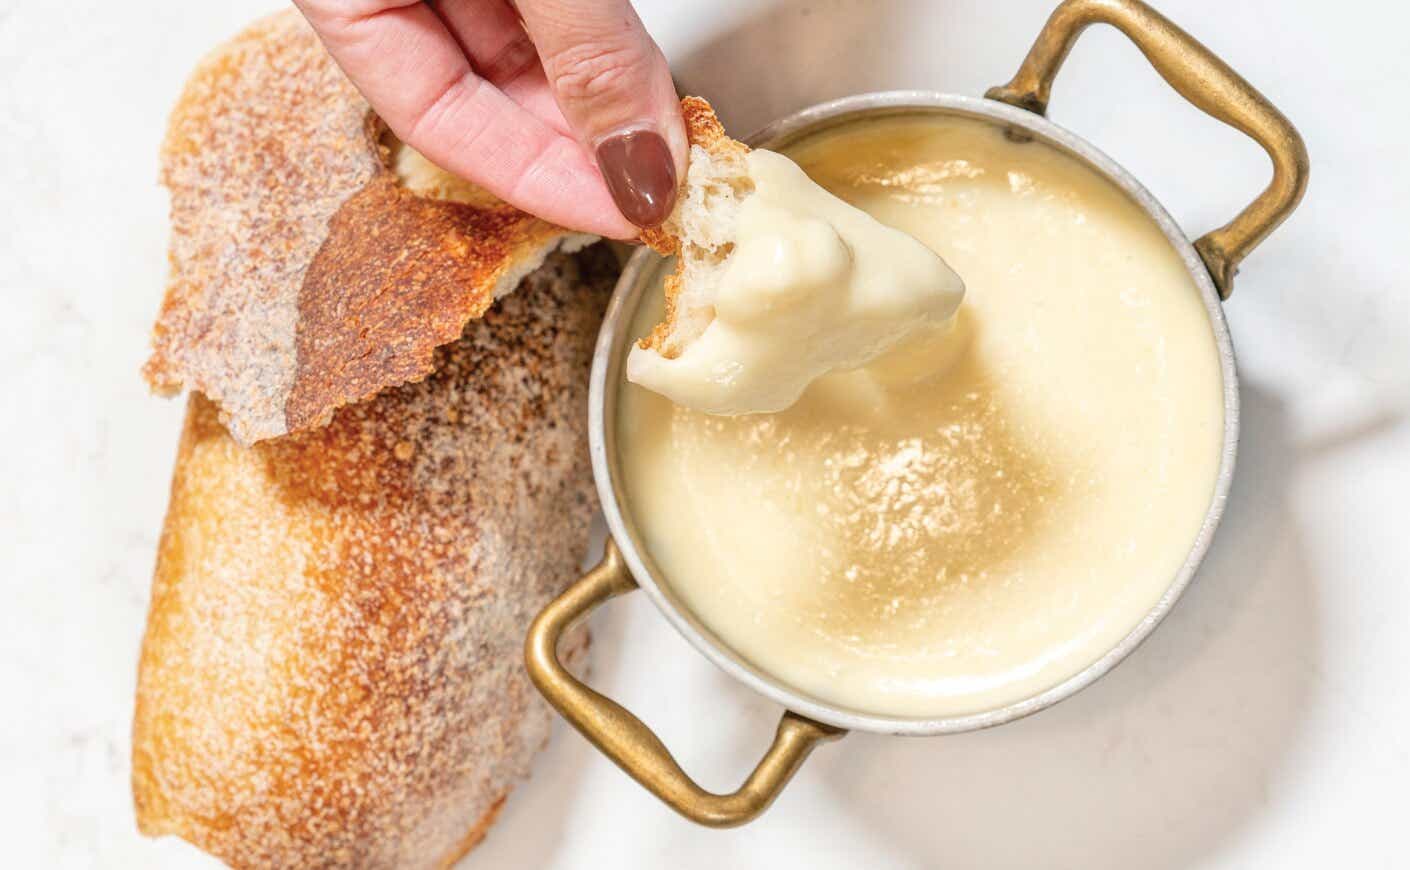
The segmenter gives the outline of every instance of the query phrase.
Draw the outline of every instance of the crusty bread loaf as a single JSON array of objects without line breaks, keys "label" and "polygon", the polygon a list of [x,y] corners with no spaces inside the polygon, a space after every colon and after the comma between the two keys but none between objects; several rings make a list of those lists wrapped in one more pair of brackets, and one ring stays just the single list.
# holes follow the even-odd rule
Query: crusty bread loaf
[{"label": "crusty bread loaf", "polygon": [[[597,328],[619,264],[601,245],[567,255],[586,240],[527,217],[392,142],[295,13],[265,19],[202,63],[176,109],[163,155],[163,177],[172,190],[172,275],[146,374],[160,388],[193,387],[159,550],[138,676],[131,781],[139,826],[146,835],[176,834],[237,867],[434,867],[452,862],[478,841],[548,735],[550,713],[522,671],[522,638],[534,614],[575,576],[595,502],[586,452],[587,374]],[[568,643],[569,656],[580,659],[586,637]]]},{"label": "crusty bread loaf", "polygon": [[754,191],[745,159],[748,147],[728,137],[709,103],[700,97],[685,97],[681,102],[690,146],[689,167],[672,214],[660,228],[643,232],[643,240],[659,253],[677,256],[675,271],[664,280],[665,309],[663,321],[639,343],[642,348],[653,350],[667,358],[675,358],[689,342],[700,335],[713,318],[714,301],[724,264],[733,249],[739,204]]},{"label": "crusty bread loaf", "polygon": [[161,156],[161,180],[171,190],[171,272],[144,375],[155,390],[169,394],[187,386],[212,398],[235,439],[245,444],[323,425],[334,409],[430,373],[434,348],[457,339],[466,321],[479,315],[554,249],[577,249],[591,240],[524,214],[492,198],[451,202],[416,197],[399,183],[383,141],[385,127],[328,55],[302,17],[291,9],[260,21],[200,62],[173,111]]},{"label": "crusty bread loaf", "polygon": [[597,326],[618,267],[609,251],[598,246],[573,256],[558,254],[437,356],[433,375],[340,410],[325,428],[242,447],[221,426],[212,402],[193,396],[177,458],[169,511],[162,535],[139,674],[133,746],[133,788],[140,828],[148,835],[177,834],[236,867],[434,867],[450,862],[472,846],[548,736],[550,713],[522,671],[522,638],[534,614],[574,578],[595,503],[586,453],[587,373]]}]

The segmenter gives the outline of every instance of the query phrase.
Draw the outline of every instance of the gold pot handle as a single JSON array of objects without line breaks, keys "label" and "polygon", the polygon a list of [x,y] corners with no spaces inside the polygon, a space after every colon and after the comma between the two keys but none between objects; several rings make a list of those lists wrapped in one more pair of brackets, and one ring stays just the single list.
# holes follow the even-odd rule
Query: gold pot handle
[{"label": "gold pot handle", "polygon": [[682,770],[660,739],[629,711],[580,682],[565,669],[557,656],[558,643],[571,626],[610,599],[638,588],[610,537],[602,561],[550,604],[534,620],[526,641],[526,664],[531,679],[552,706],[605,755],[674,810],[700,824],[716,827],[740,826],[761,814],[773,801],[817,744],[841,737],[846,732],[785,711],[771,747],[742,786],[732,794],[718,795],[702,789]]},{"label": "gold pot handle", "polygon": [[1195,246],[1209,270],[1222,298],[1228,299],[1240,261],[1290,214],[1305,192],[1309,170],[1306,146],[1293,125],[1258,91],[1198,41],[1140,0],[1066,0],[1055,9],[1011,82],[988,90],[986,97],[1045,115],[1054,79],[1080,33],[1092,23],[1105,23],[1113,26],[1130,38],[1164,79],[1187,100],[1207,114],[1246,133],[1263,147],[1273,162],[1273,177],[1268,187],[1232,221],[1196,240]]}]

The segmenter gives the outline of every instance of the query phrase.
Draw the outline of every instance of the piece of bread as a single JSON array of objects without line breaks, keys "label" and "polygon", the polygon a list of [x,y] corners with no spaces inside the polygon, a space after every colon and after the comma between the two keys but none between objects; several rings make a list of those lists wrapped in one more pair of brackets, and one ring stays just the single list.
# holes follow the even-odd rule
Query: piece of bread
[{"label": "piece of bread", "polygon": [[327,427],[243,448],[222,427],[212,402],[192,396],[176,462],[170,505],[161,538],[139,674],[133,742],[133,791],[142,833],[178,835],[236,867],[434,867],[449,864],[474,845],[548,736],[551,714],[522,671],[522,639],[533,616],[575,577],[595,503],[587,454],[587,375],[600,316],[617,274],[617,262],[604,247],[572,255],[556,254],[455,342],[437,351],[431,376],[337,411]]},{"label": "piece of bread", "polygon": [[639,345],[670,359],[678,356],[685,345],[700,335],[714,317],[714,301],[725,260],[733,249],[739,206],[754,190],[745,158],[748,147],[728,137],[709,103],[700,97],[685,97],[681,102],[690,148],[689,166],[671,216],[661,227],[642,233],[642,240],[661,254],[677,256],[675,271],[664,280],[664,319]]},{"label": "piece of bread", "polygon": [[434,348],[457,339],[464,324],[510,290],[552,250],[580,248],[592,238],[566,232],[488,197],[456,202],[418,198],[399,181],[384,143],[385,127],[342,73],[297,11],[289,10],[263,19],[208,56],[194,71],[173,112],[161,156],[161,181],[170,189],[172,234],[169,287],[153,333],[153,353],[143,372],[154,389],[170,395],[187,386],[212,398],[235,439],[245,444],[323,425],[337,408],[430,373]]}]

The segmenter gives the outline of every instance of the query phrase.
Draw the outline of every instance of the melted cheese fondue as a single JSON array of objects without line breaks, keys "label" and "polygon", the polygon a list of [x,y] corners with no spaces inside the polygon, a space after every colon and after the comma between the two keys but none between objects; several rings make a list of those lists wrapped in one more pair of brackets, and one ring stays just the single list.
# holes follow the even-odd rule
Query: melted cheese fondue
[{"label": "melted cheese fondue", "polygon": [[735,248],[728,260],[714,302],[714,320],[676,358],[668,359],[651,350],[634,346],[627,361],[628,378],[684,406],[712,413],[731,414],[786,410],[816,378],[832,371],[855,369],[873,361],[922,332],[933,335],[948,324],[965,292],[960,278],[931,249],[824,190],[788,158],[766,150],[754,150],[747,157],[755,190],[740,207]]},{"label": "melted cheese fondue", "polygon": [[[1197,289],[1156,224],[1117,188],[1073,159],[1041,143],[1015,144],[986,123],[957,118],[919,117],[868,122],[828,131],[788,151],[823,188],[932,247],[964,278],[967,294],[957,317],[860,370],[822,376],[788,410],[725,418],[684,409],[635,384],[621,384],[617,435],[626,504],[665,583],[723,642],[758,668],[822,701],[867,713],[903,716],[957,715],[993,709],[1035,695],[1080,671],[1129,633],[1165,591],[1192,545],[1211,498],[1219,466],[1223,424],[1222,381],[1213,335]],[[658,320],[657,303],[643,305],[633,327],[642,335]]]}]

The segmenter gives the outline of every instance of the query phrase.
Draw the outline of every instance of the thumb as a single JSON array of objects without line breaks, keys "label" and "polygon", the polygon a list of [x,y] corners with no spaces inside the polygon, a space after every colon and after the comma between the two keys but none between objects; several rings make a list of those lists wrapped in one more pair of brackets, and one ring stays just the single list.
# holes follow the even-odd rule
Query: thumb
[{"label": "thumb", "polygon": [[522,0],[517,4],[563,115],[581,143],[593,154],[615,203],[626,219],[640,227],[657,227],[669,216],[676,199],[677,181],[685,171],[687,144],[678,98],[663,54],[645,30],[629,0]]}]

